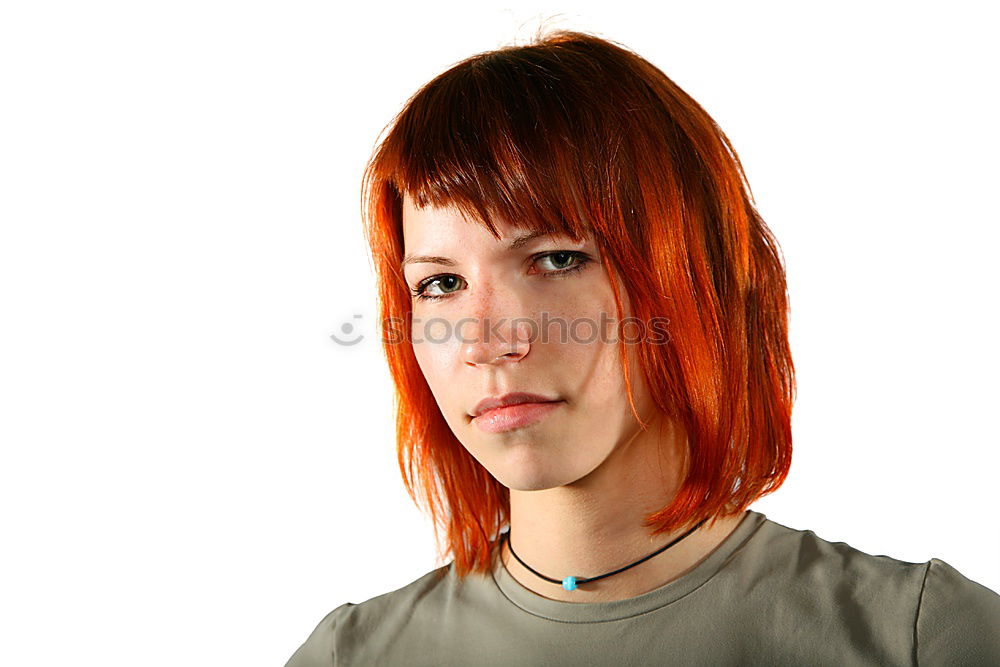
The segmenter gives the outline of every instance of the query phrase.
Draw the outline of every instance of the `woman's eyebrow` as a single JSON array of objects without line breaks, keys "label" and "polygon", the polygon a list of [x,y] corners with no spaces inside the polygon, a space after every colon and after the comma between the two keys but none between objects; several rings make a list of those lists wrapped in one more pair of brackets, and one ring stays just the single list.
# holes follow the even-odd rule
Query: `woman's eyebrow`
[{"label": "woman's eyebrow", "polygon": [[534,239],[541,236],[551,236],[551,234],[542,230],[536,230],[515,238],[509,245],[508,250],[516,250]]},{"label": "woman's eyebrow", "polygon": [[454,261],[446,257],[438,256],[407,256],[401,263],[400,267],[402,268],[409,264],[422,263],[429,263],[438,264],[446,266],[453,266],[457,265]]},{"label": "woman's eyebrow", "polygon": [[[429,263],[438,264],[446,266],[455,266],[456,262],[446,257],[438,256],[433,256],[419,255],[417,256],[408,256],[404,258],[400,265],[401,269],[409,264],[420,263]],[[552,236],[552,233],[539,230],[535,230],[519,236],[512,240],[508,246],[508,250],[515,250],[522,247],[532,240],[541,236]]]}]

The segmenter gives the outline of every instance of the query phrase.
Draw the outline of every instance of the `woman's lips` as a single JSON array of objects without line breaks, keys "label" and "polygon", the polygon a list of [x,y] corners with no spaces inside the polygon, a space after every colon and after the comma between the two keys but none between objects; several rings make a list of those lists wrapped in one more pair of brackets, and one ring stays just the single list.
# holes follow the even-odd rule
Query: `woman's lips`
[{"label": "woman's lips", "polygon": [[562,400],[549,402],[535,402],[523,403],[489,410],[476,417],[472,421],[479,429],[491,433],[498,433],[524,427],[543,419],[554,410],[563,404]]}]

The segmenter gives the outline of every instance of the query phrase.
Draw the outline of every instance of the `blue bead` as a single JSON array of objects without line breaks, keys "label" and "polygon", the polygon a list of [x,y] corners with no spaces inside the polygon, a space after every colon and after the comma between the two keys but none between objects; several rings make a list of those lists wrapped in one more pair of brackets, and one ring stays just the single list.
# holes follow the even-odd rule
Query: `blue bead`
[{"label": "blue bead", "polygon": [[577,588],[576,578],[572,576],[568,576],[563,579],[562,585],[565,590],[573,590]]}]

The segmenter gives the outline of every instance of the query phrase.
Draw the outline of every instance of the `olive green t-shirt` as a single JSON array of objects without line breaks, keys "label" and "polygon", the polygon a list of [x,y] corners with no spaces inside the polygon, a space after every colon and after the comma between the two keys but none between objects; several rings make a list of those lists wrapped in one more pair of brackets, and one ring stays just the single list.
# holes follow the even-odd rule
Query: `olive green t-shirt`
[{"label": "olive green t-shirt", "polygon": [[322,667],[354,665],[456,666],[713,665],[1000,665],[1000,595],[967,578],[940,558],[919,564],[862,552],[843,542],[828,542],[811,531],[791,529],[749,509],[738,527],[699,564],[680,577],[642,595],[618,601],[589,603],[559,602],[534,593],[516,581],[496,557],[492,573],[458,580],[449,563],[401,588],[358,604],[345,603],[328,613],[290,659],[285,667]]}]

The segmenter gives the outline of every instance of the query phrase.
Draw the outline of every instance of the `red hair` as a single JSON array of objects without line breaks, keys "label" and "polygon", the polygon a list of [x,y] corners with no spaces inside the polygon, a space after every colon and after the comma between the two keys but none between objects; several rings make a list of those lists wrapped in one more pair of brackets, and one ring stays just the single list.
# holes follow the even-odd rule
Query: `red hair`
[{"label": "red hair", "polygon": [[[501,238],[491,220],[516,221],[516,227],[567,234],[576,241],[590,232],[600,247],[621,320],[622,303],[611,269],[622,276],[636,319],[668,318],[671,332],[667,344],[639,341],[636,354],[657,407],[685,428],[689,443],[683,482],[669,505],[645,517],[655,533],[676,531],[699,520],[736,514],[783,483],[791,463],[791,411],[795,393],[794,370],[787,338],[788,297],[779,246],[757,211],[737,153],[708,113],[654,65],[619,44],[586,33],[558,30],[522,46],[510,46],[468,57],[421,87],[397,114],[369,161],[363,178],[362,208],[376,272],[380,324],[400,322],[398,337],[383,336],[383,346],[396,390],[397,456],[405,486],[418,508],[422,502],[431,516],[442,561],[450,552],[457,575],[488,571],[499,531],[509,519],[509,492],[462,445],[446,423],[416,361],[411,343],[411,296],[399,266],[403,257],[402,200],[408,194],[418,206],[454,207]],[[620,348],[629,400],[635,413],[625,343]]]}]

